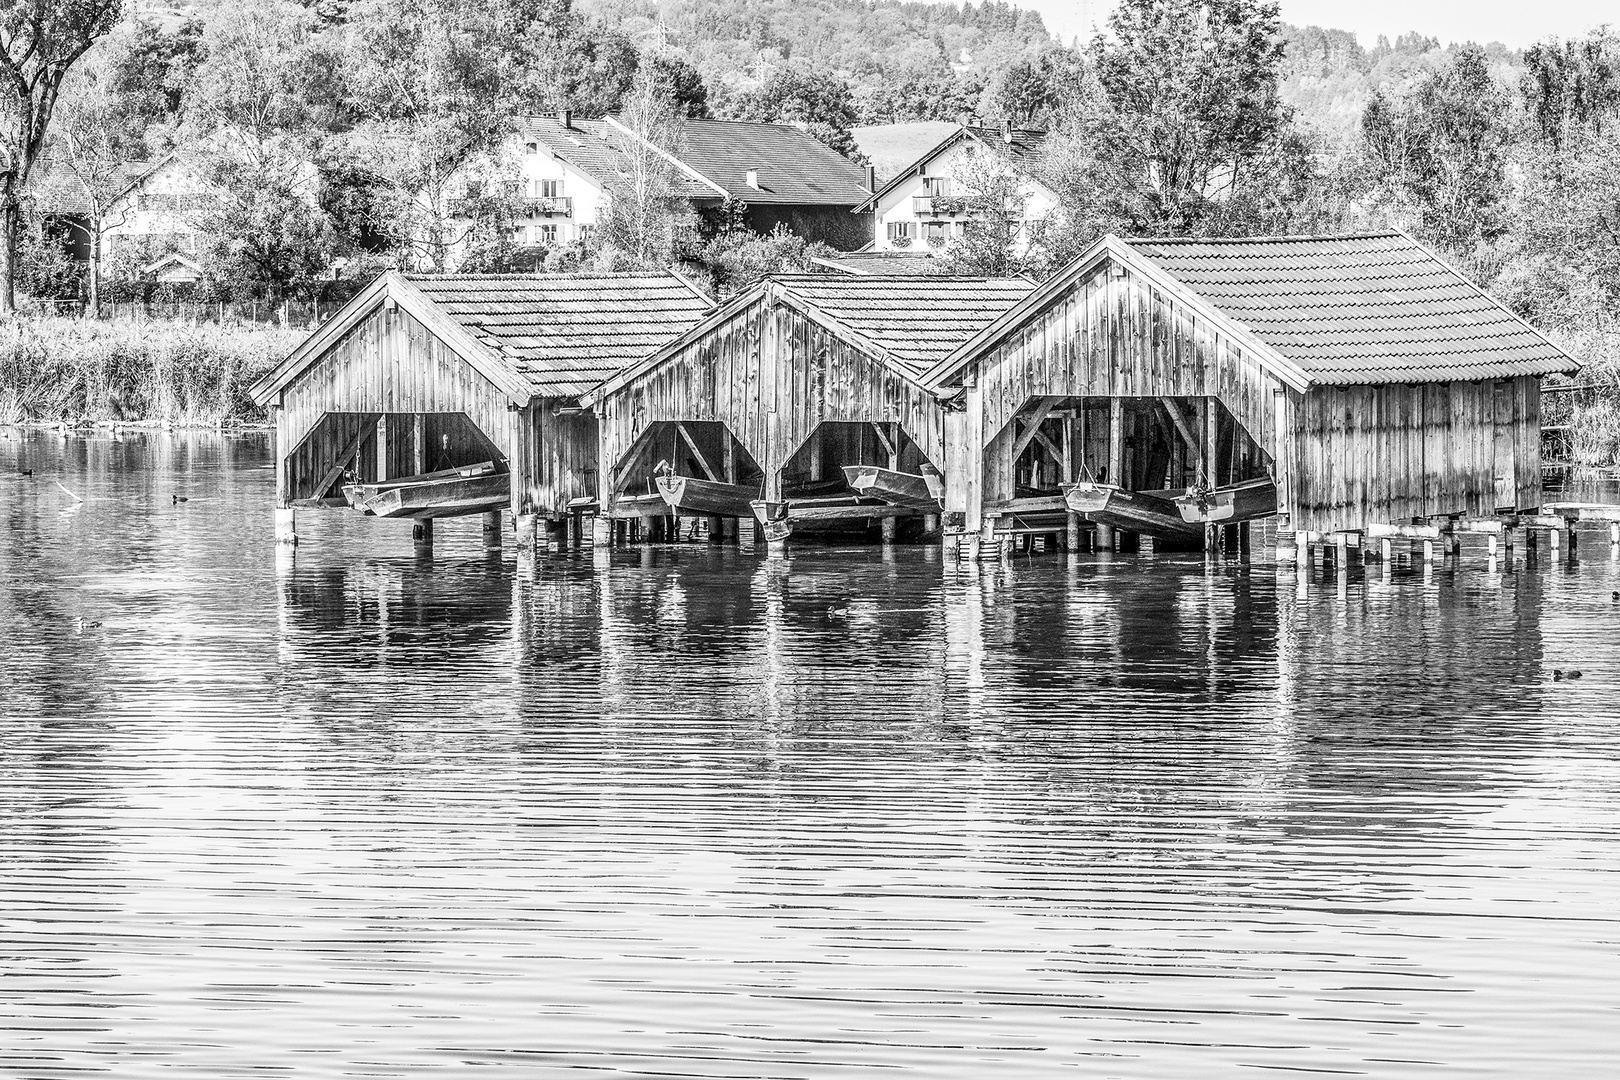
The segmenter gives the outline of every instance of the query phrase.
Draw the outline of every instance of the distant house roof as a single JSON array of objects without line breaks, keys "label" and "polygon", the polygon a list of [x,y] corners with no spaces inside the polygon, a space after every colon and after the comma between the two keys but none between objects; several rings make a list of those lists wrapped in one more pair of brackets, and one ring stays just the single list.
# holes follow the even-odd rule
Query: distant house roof
[{"label": "distant house roof", "polygon": [[159,276],[167,274],[169,280],[199,280],[206,275],[201,264],[186,254],[178,252],[170,252],[140,268],[141,274],[149,276]]},{"label": "distant house roof", "polygon": [[945,263],[929,251],[861,251],[848,253],[838,253],[824,257],[811,258],[811,262],[837,273],[859,276],[938,276],[944,273]]},{"label": "distant house roof", "polygon": [[[520,141],[537,143],[557,157],[605,186],[628,174],[629,162],[624,152],[609,139],[604,120],[571,119],[566,125],[557,117],[524,117],[517,122],[515,134]],[[676,178],[676,193],[680,198],[693,199],[716,198],[719,194],[711,186],[683,173]]]},{"label": "distant house roof", "polygon": [[1234,338],[1281,380],[1302,391],[1312,386],[1461,381],[1574,372],[1581,366],[1575,359],[1416,241],[1399,232],[1367,235],[1230,239],[1122,239],[1109,235],[1044,282],[1021,303],[933,366],[924,380],[938,389],[974,358],[1036,316],[1074,285],[1110,261],[1135,271]]},{"label": "distant house roof", "polygon": [[[687,120],[682,123],[681,148],[669,156],[680,167],[676,195],[694,202],[719,201],[728,196],[751,203],[849,207],[868,198],[864,170],[799,129],[788,125],[722,120]],[[567,126],[554,117],[531,117],[520,120],[516,132],[519,139],[544,145],[558,157],[605,184],[625,175],[628,164],[622,141],[638,137],[617,118],[601,120],[572,119]],[[748,184],[749,171],[754,172],[758,187]]]},{"label": "distant house roof", "polygon": [[904,378],[918,383],[921,373],[1019,301],[1034,287],[1025,280],[856,276],[824,275],[790,275],[768,278],[732,298],[655,351],[618,372],[581,398],[586,404],[598,401],[659,365],[762,299],[783,303],[886,364]]},{"label": "distant house roof", "polygon": [[[802,131],[790,125],[720,120],[685,120],[678,160],[704,179],[738,199],[754,204],[822,205],[851,207],[866,200],[870,194],[865,182],[865,170]],[[755,171],[758,187],[748,185],[748,172]]]},{"label": "distant house roof", "polygon": [[1271,238],[1244,240],[1202,239],[1130,240],[1130,246],[1244,326],[1318,382],[1335,384],[1463,380],[1570,372],[1579,366],[1569,355],[1426,248],[1401,232],[1360,236]]},{"label": "distant house roof", "polygon": [[577,396],[699,321],[713,304],[707,296],[675,274],[569,275],[407,276],[389,272],[364,289],[249,391],[256,402],[266,404],[386,299],[392,299],[459,354],[480,373],[516,399]]},{"label": "distant house roof", "polygon": [[962,125],[952,121],[919,121],[914,122],[852,127],[851,134],[860,150],[874,166],[880,183],[885,183],[912,165],[922,156],[958,131]]},{"label": "distant house roof", "polygon": [[892,175],[873,192],[870,197],[854,208],[858,213],[875,209],[882,197],[912,176],[920,174],[933,159],[959,143],[970,140],[977,144],[1004,154],[1015,162],[1032,158],[1044,144],[1047,135],[1045,131],[1024,128],[958,125],[949,134],[921,153],[909,164]]},{"label": "distant house roof", "polygon": [[[91,206],[82,184],[59,162],[52,165],[33,186],[32,191],[36,204],[41,212],[62,217],[88,217],[91,213]],[[108,187],[120,197],[136,186],[147,176],[169,161],[166,157],[155,162],[147,161],[130,162],[115,167]]]}]

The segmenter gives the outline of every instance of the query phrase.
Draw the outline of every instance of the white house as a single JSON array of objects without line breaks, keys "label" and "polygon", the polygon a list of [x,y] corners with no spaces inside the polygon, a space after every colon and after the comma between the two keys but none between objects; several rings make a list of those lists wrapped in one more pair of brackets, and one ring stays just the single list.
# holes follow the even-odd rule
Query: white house
[{"label": "white house", "polygon": [[856,211],[874,213],[873,251],[939,251],[965,235],[969,222],[984,211],[971,196],[982,196],[985,177],[1004,174],[1013,182],[1003,210],[1021,223],[1014,240],[1015,249],[1026,247],[1033,225],[1053,214],[1059,206],[1057,195],[1029,175],[1029,162],[1045,140],[1045,132],[1011,127],[1010,122],[996,128],[969,123],[961,125],[884,183]]},{"label": "white house", "polygon": [[[701,211],[729,202],[747,205],[746,220],[753,230],[766,234],[780,222],[799,235],[846,249],[864,245],[870,231],[863,217],[851,213],[873,190],[867,172],[792,126],[737,121],[685,120],[681,153],[667,155],[676,167],[676,194]],[[470,162],[449,186],[444,213],[453,235],[448,260],[452,265],[460,259],[463,237],[471,225],[470,203],[486,193],[485,184],[501,184],[520,204],[512,240],[521,245],[551,248],[589,242],[608,211],[609,187],[627,173],[627,161],[621,148],[639,137],[612,117],[594,120],[576,119],[565,110],[554,117],[524,117],[493,159]]]}]

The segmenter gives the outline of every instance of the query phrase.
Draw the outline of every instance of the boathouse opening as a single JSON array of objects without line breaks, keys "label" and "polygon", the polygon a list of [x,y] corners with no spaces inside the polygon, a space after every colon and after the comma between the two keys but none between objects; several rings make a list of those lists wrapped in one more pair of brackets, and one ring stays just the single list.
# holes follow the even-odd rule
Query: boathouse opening
[{"label": "boathouse opening", "polygon": [[288,456],[285,467],[288,497],[293,506],[344,505],[342,487],[358,483],[374,483],[488,465],[494,472],[507,472],[507,453],[465,413],[387,413],[333,412],[325,413],[310,432]]}]

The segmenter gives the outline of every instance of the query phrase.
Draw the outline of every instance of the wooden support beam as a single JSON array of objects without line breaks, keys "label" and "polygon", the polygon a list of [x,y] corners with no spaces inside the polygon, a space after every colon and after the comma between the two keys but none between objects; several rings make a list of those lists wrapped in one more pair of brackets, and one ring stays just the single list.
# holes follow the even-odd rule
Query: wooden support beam
[{"label": "wooden support beam", "polygon": [[427,472],[427,458],[425,416],[419,413],[412,415],[411,421],[412,455],[412,475],[421,475]]},{"label": "wooden support beam", "polygon": [[1218,465],[1219,408],[1216,399],[1212,396],[1207,396],[1202,399],[1202,405],[1204,424],[1204,454],[1202,464],[1204,483],[1213,486],[1218,484]]},{"label": "wooden support beam", "polygon": [[683,422],[676,422],[677,431],[708,480],[721,483],[721,475],[710,463],[699,447]]},{"label": "wooden support beam", "polygon": [[369,431],[377,421],[378,417],[374,414],[363,416],[358,432],[340,454],[334,465],[324,474],[311,493],[312,497],[318,499],[325,497],[326,492],[341,476],[344,471],[360,452]]},{"label": "wooden support beam", "polygon": [[1369,523],[1365,529],[1367,536],[1376,538],[1438,539],[1442,531],[1438,525],[1425,525],[1378,523]]},{"label": "wooden support beam", "polygon": [[386,415],[380,415],[375,423],[376,447],[376,463],[374,480],[378,482],[389,480],[388,465],[388,425]]},{"label": "wooden support beam", "polygon": [[[1012,450],[1011,461],[1016,462],[1039,432],[1041,425],[1055,406],[1057,398],[1046,398],[1037,406],[1033,415],[1024,421],[1027,425],[1025,431],[1017,439]],[[1057,460],[1062,461],[1060,455]]]},{"label": "wooden support beam", "polygon": [[1061,464],[1065,463],[1065,456],[1062,449],[1054,443],[1048,436],[1036,429],[1035,441],[1045,449],[1057,463]]},{"label": "wooden support beam", "polygon": [[1169,396],[1162,396],[1160,400],[1168,414],[1175,429],[1195,459],[1202,455],[1202,446],[1182,415],[1177,400]]},{"label": "wooden support beam", "polygon": [[884,430],[885,425],[875,421],[870,424],[882,446],[892,462],[898,455],[896,441],[890,438],[889,433]]}]

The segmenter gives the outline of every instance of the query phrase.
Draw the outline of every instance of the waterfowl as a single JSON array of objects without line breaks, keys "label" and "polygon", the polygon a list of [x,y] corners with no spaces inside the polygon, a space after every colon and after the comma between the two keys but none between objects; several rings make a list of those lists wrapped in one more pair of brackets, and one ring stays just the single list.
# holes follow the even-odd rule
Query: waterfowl
[{"label": "waterfowl", "polygon": [[842,603],[829,606],[827,612],[829,616],[838,617],[846,617],[849,613],[849,603],[846,601]]},{"label": "waterfowl", "polygon": [[20,470],[19,475],[26,477],[31,477],[35,474],[33,469],[23,469],[25,470]]},{"label": "waterfowl", "polygon": [[189,502],[189,498],[176,495],[172,495],[173,505],[180,505],[178,504]]},{"label": "waterfowl", "polygon": [[1553,673],[1555,681],[1565,681],[1578,679],[1582,677],[1582,672],[1577,669],[1555,669]]},{"label": "waterfowl", "polygon": [[88,629],[100,628],[103,624],[99,621],[88,621],[82,616],[77,619],[77,629],[81,633]]}]

